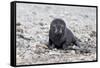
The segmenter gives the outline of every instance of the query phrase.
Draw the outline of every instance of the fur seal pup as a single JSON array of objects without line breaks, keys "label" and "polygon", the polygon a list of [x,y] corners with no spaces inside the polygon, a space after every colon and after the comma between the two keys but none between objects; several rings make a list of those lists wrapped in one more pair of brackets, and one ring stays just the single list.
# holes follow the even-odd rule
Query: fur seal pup
[{"label": "fur seal pup", "polygon": [[51,49],[55,48],[60,49],[64,49],[64,50],[69,48],[67,47],[73,44],[74,46],[74,44],[79,47],[79,44],[77,40],[76,39],[76,38],[71,31],[67,28],[65,23],[64,20],[60,19],[55,19],[51,22],[50,26],[49,35],[49,43],[48,48]]}]

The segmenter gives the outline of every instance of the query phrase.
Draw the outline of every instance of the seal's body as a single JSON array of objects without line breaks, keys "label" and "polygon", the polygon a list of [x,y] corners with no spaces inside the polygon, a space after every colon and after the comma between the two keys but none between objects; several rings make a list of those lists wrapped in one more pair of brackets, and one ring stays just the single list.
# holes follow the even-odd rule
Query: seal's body
[{"label": "seal's body", "polygon": [[49,33],[49,43],[48,47],[51,49],[55,48],[62,49],[67,49],[67,46],[71,45],[72,43],[76,45],[78,45],[78,43],[75,38],[73,34],[66,26],[65,22],[61,19],[54,19],[51,23]]}]

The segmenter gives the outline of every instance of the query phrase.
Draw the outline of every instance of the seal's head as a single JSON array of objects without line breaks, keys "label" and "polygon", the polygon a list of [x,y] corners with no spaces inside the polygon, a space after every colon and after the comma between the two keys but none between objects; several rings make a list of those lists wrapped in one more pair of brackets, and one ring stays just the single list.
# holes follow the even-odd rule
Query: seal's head
[{"label": "seal's head", "polygon": [[61,19],[54,19],[52,22],[50,27],[53,33],[56,35],[62,34],[64,31],[66,26],[65,22]]}]

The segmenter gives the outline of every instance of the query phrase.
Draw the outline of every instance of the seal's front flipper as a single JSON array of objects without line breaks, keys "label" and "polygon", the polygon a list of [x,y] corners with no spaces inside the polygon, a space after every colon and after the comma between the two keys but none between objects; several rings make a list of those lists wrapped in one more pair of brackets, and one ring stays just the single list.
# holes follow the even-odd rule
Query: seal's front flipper
[{"label": "seal's front flipper", "polygon": [[80,48],[80,45],[78,41],[74,42],[75,45]]}]

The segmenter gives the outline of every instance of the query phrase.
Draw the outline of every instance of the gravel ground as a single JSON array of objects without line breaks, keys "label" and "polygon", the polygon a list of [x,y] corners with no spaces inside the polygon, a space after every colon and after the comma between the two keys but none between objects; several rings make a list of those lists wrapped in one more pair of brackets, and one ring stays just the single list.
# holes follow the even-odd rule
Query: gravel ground
[{"label": "gravel ground", "polygon": [[[15,4],[17,5],[16,30],[16,57],[17,55],[16,60],[17,65],[23,65],[38,64],[53,63],[70,62],[88,61],[92,61],[96,60],[96,8],[88,7],[82,7],[66,6],[50,5],[28,4],[20,3]],[[78,39],[80,43],[81,49],[71,50],[61,50],[57,49],[49,50],[47,46],[48,45],[48,41],[49,37],[48,37],[50,26],[51,21],[56,18],[60,18],[63,19],[66,23],[66,25],[73,33]],[[75,48],[75,46],[71,47],[74,48]]]}]

